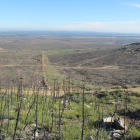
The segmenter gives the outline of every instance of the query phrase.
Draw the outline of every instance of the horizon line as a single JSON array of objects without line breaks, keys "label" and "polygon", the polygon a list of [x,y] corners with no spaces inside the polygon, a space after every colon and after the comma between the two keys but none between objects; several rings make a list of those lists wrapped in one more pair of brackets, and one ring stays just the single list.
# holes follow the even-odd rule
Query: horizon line
[{"label": "horizon line", "polygon": [[78,31],[74,30],[73,31],[65,30],[34,30],[36,29],[25,30],[19,29],[21,30],[13,29],[8,30],[6,29],[0,29],[0,33],[5,32],[79,32],[83,33],[81,32],[85,33],[83,32],[92,33],[107,33],[120,34],[140,34],[140,33],[132,32],[134,33],[130,32],[105,32],[103,31],[104,32],[96,31],[82,31],[78,30],[80,31],[76,30]]}]

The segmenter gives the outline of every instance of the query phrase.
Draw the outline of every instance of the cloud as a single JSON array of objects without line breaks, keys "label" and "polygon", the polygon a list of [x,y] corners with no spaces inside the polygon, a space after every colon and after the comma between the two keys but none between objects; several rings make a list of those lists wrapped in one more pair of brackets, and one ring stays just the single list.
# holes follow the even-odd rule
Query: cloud
[{"label": "cloud", "polygon": [[123,3],[123,5],[126,5],[134,7],[140,8],[140,4],[134,3]]},{"label": "cloud", "polygon": [[140,33],[140,21],[128,21],[124,22],[79,22],[69,23],[68,25],[60,26],[52,26],[51,28],[55,30],[59,30],[76,31],[88,31],[105,32],[116,32],[133,33]]},{"label": "cloud", "polygon": [[136,7],[140,8],[140,4],[130,4],[130,6]]}]

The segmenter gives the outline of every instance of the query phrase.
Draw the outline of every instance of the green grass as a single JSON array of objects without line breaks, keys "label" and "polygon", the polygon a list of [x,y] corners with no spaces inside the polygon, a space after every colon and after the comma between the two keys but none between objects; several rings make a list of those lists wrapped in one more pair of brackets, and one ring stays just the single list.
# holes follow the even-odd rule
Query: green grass
[{"label": "green grass", "polygon": [[[53,134],[59,135],[60,139],[67,139],[67,138],[71,140],[75,139],[79,140],[81,139],[82,123],[82,93],[73,92],[75,93],[66,94],[66,104],[61,120],[61,125],[60,136],[59,133],[59,104],[60,106],[60,116],[63,109],[64,95],[60,98],[53,99],[51,96],[47,96],[46,101],[44,95],[38,95],[38,104],[37,103],[37,94],[31,95],[23,94],[21,97],[21,109],[16,136],[16,137],[30,139],[33,137],[33,133],[35,128],[36,118],[36,106],[38,105],[37,120],[38,124],[38,129],[40,137],[46,132]],[[118,103],[122,106],[120,108],[118,105],[118,110],[124,109],[125,97],[125,92],[121,90],[117,90],[110,93],[106,91],[102,92],[97,91],[94,95],[90,92],[85,94],[84,116],[85,116],[84,138],[91,135],[94,139],[97,135],[98,121],[102,120],[102,116],[105,117],[114,112],[115,106],[110,102],[114,102],[117,94],[121,94],[123,97],[118,97],[117,102],[122,101]],[[0,107],[1,105],[0,118],[4,119],[3,123],[2,132],[3,138],[7,139],[11,139],[13,136],[16,123],[18,105],[17,94],[13,94],[13,96],[6,94],[4,92],[0,94]],[[127,105],[128,109],[135,109],[139,108],[138,103],[137,94],[133,94],[133,96],[129,95],[127,99],[128,99]],[[101,127],[98,134],[98,138],[103,139],[108,139],[109,133],[104,130]],[[139,130],[135,129],[129,132],[131,136],[137,135]],[[8,126],[8,119],[10,123],[9,128],[9,132],[7,132]],[[9,116],[8,113],[8,98],[9,100]],[[6,106],[5,111],[4,108],[5,104]],[[25,125],[26,127],[24,131]],[[13,104],[10,103],[13,102]],[[3,115],[4,112],[4,117]],[[28,118],[27,116],[28,113]]]}]

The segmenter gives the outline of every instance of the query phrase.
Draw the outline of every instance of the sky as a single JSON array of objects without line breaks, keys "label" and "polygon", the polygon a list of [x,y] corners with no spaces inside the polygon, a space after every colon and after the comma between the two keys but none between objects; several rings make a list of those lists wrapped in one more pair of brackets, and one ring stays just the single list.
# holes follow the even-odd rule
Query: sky
[{"label": "sky", "polygon": [[0,0],[0,31],[5,30],[7,31],[12,30],[37,30],[44,31],[42,30],[63,31],[81,31],[104,32],[108,32],[131,33],[140,33],[140,0]]}]

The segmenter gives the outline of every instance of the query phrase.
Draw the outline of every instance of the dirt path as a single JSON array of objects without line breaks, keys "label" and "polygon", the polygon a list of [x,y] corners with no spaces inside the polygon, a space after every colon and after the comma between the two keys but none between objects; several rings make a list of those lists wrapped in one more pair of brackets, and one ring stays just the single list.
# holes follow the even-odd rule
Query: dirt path
[{"label": "dirt path", "polygon": [[123,89],[125,90],[128,91],[126,90],[136,92],[140,92],[140,87],[136,88],[135,88]]},{"label": "dirt path", "polygon": [[3,51],[3,48],[0,47],[0,51]]},{"label": "dirt path", "polygon": [[85,64],[88,63],[93,62],[91,61],[97,60],[101,58],[103,58],[112,54],[107,54],[109,55],[106,55],[99,57],[91,59],[89,59],[81,63],[78,67],[80,67]]},{"label": "dirt path", "polygon": [[[130,88],[126,89],[120,88],[119,90],[127,91],[138,92],[140,93],[140,87],[136,87],[138,88]],[[119,89],[117,89],[110,89],[107,91],[115,91]]]},{"label": "dirt path", "polygon": [[48,60],[47,55],[46,57],[45,52],[42,51],[42,70],[43,80],[43,84],[44,82],[45,86],[49,86],[48,85],[45,74],[44,69],[47,65],[46,64]]},{"label": "dirt path", "polygon": [[[39,90],[39,93],[38,90],[29,89],[27,90],[22,90],[22,93],[27,95],[28,93],[30,95],[38,93],[39,95],[44,95],[45,94],[49,96],[53,94],[51,90],[48,90],[46,91],[42,89]],[[16,94],[17,94],[19,90],[17,88],[12,91]],[[62,91],[59,91],[59,95],[62,96],[60,95],[64,95],[64,91],[60,90]],[[1,93],[5,93],[6,91],[6,89],[1,89],[1,91],[0,89]]]},{"label": "dirt path", "polygon": [[36,67],[41,67],[43,65],[0,65],[0,67],[33,67],[31,66]]},{"label": "dirt path", "polygon": [[42,51],[42,66],[45,67],[46,66],[46,62],[48,61],[47,55],[46,57],[45,52]]},{"label": "dirt path", "polygon": [[121,67],[117,66],[110,66],[98,67],[94,68],[90,67],[81,67],[79,66],[75,67],[61,66],[54,66],[55,68],[66,69],[77,69],[90,70],[113,70],[111,69],[116,70],[117,70]]}]

